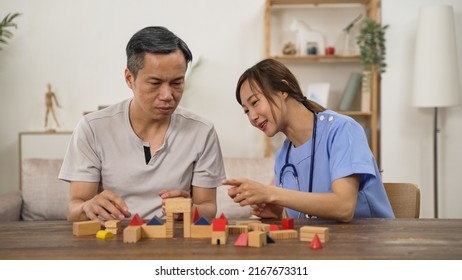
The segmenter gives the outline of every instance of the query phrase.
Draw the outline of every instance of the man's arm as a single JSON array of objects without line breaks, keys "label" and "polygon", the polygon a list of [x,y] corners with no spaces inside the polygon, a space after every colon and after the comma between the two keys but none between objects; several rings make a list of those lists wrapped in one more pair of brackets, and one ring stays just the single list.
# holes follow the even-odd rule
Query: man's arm
[{"label": "man's arm", "polygon": [[72,181],[70,187],[70,197],[68,205],[68,221],[94,220],[99,219],[105,220],[120,219],[131,216],[127,206],[121,197],[110,191],[106,190],[98,194],[98,190],[99,182],[84,182]]},{"label": "man's arm", "polygon": [[192,186],[192,193],[193,207],[196,206],[200,215],[205,216],[210,219],[215,218],[217,209],[216,196],[216,188],[204,188],[196,186]]},{"label": "man's arm", "polygon": [[67,217],[68,221],[76,221],[87,220],[89,219],[83,210],[85,202],[93,198],[97,194],[98,188],[99,183],[77,182],[70,182],[70,196],[68,204],[68,213]]}]

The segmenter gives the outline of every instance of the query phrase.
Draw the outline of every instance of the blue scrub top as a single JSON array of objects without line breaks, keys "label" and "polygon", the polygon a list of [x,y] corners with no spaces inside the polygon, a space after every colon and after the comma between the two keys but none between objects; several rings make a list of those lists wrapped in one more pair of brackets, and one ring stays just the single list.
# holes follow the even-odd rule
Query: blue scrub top
[{"label": "blue scrub top", "polygon": [[[313,192],[320,193],[327,193],[332,192],[332,184],[334,180],[354,174],[360,174],[360,185],[354,218],[395,218],[384,188],[376,162],[369,147],[363,127],[353,119],[330,110],[325,111],[318,113],[316,135],[315,156],[313,176]],[[291,147],[289,157],[289,163],[293,164],[297,170],[299,183],[299,191],[308,192],[312,149],[312,138],[299,147]],[[281,177],[281,170],[285,164],[287,150],[290,142],[287,138],[276,155],[275,169],[276,183],[279,187],[282,178],[282,187],[287,189],[298,190],[292,168],[286,167]],[[300,213],[287,208],[289,217],[297,218]]]}]

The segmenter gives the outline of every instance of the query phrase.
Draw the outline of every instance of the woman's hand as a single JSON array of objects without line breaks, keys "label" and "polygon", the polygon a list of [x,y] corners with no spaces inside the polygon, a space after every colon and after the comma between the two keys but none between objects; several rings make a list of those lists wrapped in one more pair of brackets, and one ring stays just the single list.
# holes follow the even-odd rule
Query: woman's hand
[{"label": "woman's hand", "polygon": [[251,214],[257,216],[261,218],[276,218],[276,219],[280,218],[282,213],[283,207],[281,207],[277,205],[271,204],[267,205],[269,204],[262,203],[264,204],[257,204],[251,205]]},{"label": "woman's hand", "polygon": [[267,204],[272,203],[273,197],[273,191],[275,187],[263,185],[263,184],[251,180],[245,179],[226,179],[222,181],[222,185],[228,185],[232,186],[228,190],[228,194],[234,201],[242,206],[257,204],[261,204],[265,203]]}]

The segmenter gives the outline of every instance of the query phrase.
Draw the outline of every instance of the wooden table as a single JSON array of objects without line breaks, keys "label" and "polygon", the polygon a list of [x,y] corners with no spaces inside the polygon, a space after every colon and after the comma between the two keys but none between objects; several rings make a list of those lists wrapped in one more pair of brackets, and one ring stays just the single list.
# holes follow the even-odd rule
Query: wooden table
[{"label": "wooden table", "polygon": [[[233,246],[238,235],[230,235],[227,245],[210,245],[210,239],[186,239],[182,237],[182,224],[177,222],[175,226],[175,237],[171,239],[143,239],[134,244],[123,243],[121,234],[109,240],[102,240],[92,236],[77,237],[72,235],[72,223],[66,221],[20,222],[5,223],[0,225],[0,259],[27,259],[31,260],[40,259],[54,260],[59,259],[101,259],[105,260],[118,259],[128,260],[133,259],[231,259],[235,260],[251,259],[255,260],[264,259],[381,259],[389,260],[402,259],[462,259],[462,219],[359,219],[346,224],[322,220],[299,219],[295,221],[296,230],[303,225],[313,225],[330,227],[330,239],[321,250],[310,250],[308,242],[302,242],[297,239],[287,240],[278,240],[274,243],[260,248]],[[280,221],[264,221],[262,222],[280,224]]]}]

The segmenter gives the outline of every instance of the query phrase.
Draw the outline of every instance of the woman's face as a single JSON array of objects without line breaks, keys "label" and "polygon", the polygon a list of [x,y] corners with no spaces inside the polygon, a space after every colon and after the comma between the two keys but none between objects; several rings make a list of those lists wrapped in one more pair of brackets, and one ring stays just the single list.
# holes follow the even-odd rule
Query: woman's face
[{"label": "woman's face", "polygon": [[[277,121],[281,116],[280,106],[273,106],[263,94],[260,89],[255,85],[252,89],[248,80],[246,80],[242,85],[240,89],[240,96],[242,104],[242,107],[251,124],[262,131],[270,138],[280,131],[280,125]],[[275,94],[275,100],[278,105],[282,103],[282,98]],[[274,111],[274,115],[273,116],[272,107]]]}]

